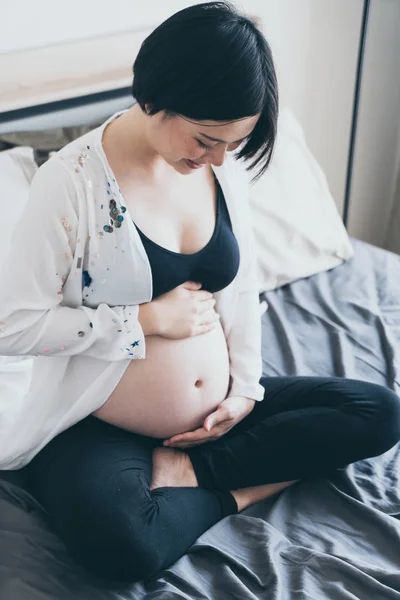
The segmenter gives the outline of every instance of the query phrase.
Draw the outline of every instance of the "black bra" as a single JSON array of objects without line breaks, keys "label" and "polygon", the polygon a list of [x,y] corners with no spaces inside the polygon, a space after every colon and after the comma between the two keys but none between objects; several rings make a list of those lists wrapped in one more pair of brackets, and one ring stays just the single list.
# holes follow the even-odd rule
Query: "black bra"
[{"label": "black bra", "polygon": [[153,283],[153,299],[175,288],[188,280],[202,283],[202,289],[214,293],[228,286],[233,280],[238,272],[240,257],[238,243],[232,231],[231,222],[223,193],[216,177],[217,191],[217,212],[215,228],[211,239],[203,249],[193,254],[183,254],[174,252],[162,247],[151,240],[136,226],[146,251],[151,266]]}]

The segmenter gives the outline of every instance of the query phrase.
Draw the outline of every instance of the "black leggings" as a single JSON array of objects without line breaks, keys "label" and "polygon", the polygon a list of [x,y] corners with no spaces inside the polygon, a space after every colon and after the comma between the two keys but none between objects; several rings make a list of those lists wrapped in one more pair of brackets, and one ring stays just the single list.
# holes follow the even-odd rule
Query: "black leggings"
[{"label": "black leggings", "polygon": [[149,491],[152,474],[152,449],[162,444],[162,440],[131,433],[90,416],[57,436],[27,466],[28,479],[32,492],[47,511],[51,524],[73,556],[89,570],[107,578],[131,581],[145,580],[183,556],[198,537],[224,517],[237,512],[237,505],[229,490],[275,482],[322,476],[355,461],[382,454],[396,444],[400,438],[400,398],[387,388],[357,379],[305,377],[264,377],[260,381],[265,390],[264,400],[255,404],[253,411],[219,440],[188,449],[200,487],[164,487]]}]

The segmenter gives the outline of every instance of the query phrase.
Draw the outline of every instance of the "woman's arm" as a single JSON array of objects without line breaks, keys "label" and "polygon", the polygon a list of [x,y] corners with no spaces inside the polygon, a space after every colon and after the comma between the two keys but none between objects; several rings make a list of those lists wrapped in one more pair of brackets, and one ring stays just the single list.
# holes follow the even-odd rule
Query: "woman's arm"
[{"label": "woman's arm", "polygon": [[264,389],[259,382],[262,375],[261,337],[261,321],[259,307],[259,284],[257,276],[257,256],[249,203],[249,187],[247,174],[240,165],[234,166],[236,173],[235,189],[240,195],[241,207],[243,211],[241,216],[242,238],[240,271],[237,276],[241,278],[238,283],[239,291],[233,324],[227,339],[230,358],[230,372],[232,383],[228,396],[240,396],[259,401],[264,399]]},{"label": "woman's arm", "polygon": [[[72,308],[61,305],[63,298],[63,285],[75,263],[75,251],[79,225],[79,210],[76,190],[68,172],[58,160],[52,158],[37,171],[31,185],[30,198],[13,234],[10,251],[0,274],[0,355],[41,355],[45,356],[82,354],[105,360],[115,361],[131,358],[145,358],[145,334],[138,319],[139,306],[117,306],[113,308],[101,303],[96,309],[83,306]],[[82,269],[77,276],[82,277]]]}]

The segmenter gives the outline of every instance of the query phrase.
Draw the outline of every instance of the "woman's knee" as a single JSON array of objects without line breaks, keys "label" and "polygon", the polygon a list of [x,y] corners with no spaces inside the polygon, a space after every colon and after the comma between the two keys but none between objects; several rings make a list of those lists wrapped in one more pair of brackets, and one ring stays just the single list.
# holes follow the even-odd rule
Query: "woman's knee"
[{"label": "woman's knee", "polygon": [[367,384],[366,392],[373,408],[372,413],[373,417],[371,420],[371,433],[370,442],[374,455],[378,455],[382,454],[394,446],[400,439],[400,397],[393,391],[386,387],[375,384]]}]

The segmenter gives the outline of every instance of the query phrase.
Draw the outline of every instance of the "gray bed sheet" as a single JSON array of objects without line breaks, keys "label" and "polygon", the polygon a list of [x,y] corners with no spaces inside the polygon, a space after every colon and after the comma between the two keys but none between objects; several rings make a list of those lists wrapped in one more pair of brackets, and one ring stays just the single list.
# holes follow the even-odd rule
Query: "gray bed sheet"
[{"label": "gray bed sheet", "polygon": [[[48,528],[44,511],[23,488],[23,471],[3,473],[0,479],[0,600],[124,600],[128,599],[245,600],[324,600],[379,600],[400,599],[400,449],[398,445],[382,456],[359,462],[336,472],[329,478],[299,482],[279,495],[252,506],[238,515],[227,517],[202,535],[182,558],[149,581],[122,588],[87,576],[69,557],[62,544]],[[400,393],[400,257],[353,239],[355,257],[332,270],[296,282],[265,294],[270,307],[263,317],[263,370],[265,375],[321,375],[347,377],[379,383]]]}]

